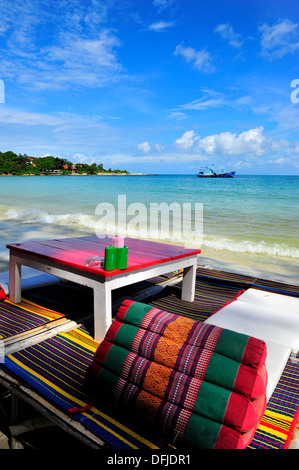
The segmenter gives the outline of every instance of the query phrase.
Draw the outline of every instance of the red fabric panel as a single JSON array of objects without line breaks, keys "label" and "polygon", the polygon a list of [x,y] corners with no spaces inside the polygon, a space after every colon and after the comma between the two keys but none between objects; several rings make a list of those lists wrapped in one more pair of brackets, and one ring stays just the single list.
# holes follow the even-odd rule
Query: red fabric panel
[{"label": "red fabric panel", "polygon": [[134,302],[134,301],[126,299],[127,300],[124,300],[118,310],[117,315],[117,319],[120,321],[124,321],[126,313],[129,308]]},{"label": "red fabric panel", "polygon": [[[267,371],[265,364],[262,365],[262,366],[257,369],[257,379],[254,384],[252,391],[252,398],[255,398],[265,393],[266,386],[267,384],[267,380],[268,376]],[[263,391],[262,393],[260,392],[261,382],[263,385]]]},{"label": "red fabric panel", "polygon": [[257,421],[259,424],[259,422],[263,416],[266,408],[267,402],[266,392],[264,394],[260,396],[256,399],[252,401],[252,403],[255,409],[257,417]]},{"label": "red fabric panel", "polygon": [[238,445],[241,446],[237,448],[240,448],[245,449],[250,443],[252,440],[256,430],[264,414],[267,405],[267,401],[266,392],[265,393],[252,402],[256,410],[257,416],[257,421],[254,427],[241,435],[240,438]]},{"label": "red fabric panel", "polygon": [[257,424],[255,427],[245,433],[241,434],[239,439],[238,446],[237,445],[236,449],[246,449],[246,448],[250,443],[255,433],[257,426]]},{"label": "red fabric panel", "polygon": [[144,267],[154,266],[168,261],[180,259],[190,256],[195,256],[201,253],[201,250],[195,249],[185,248],[178,246],[144,240],[131,239],[126,237],[125,243],[128,248],[128,252],[127,269],[123,270],[115,269],[110,271],[85,265],[86,258],[95,255],[104,255],[105,249],[108,243],[106,238],[101,239],[95,236],[89,236],[85,237],[80,237],[56,240],[48,240],[36,242],[30,242],[7,245],[7,248],[15,252],[28,253],[40,258],[57,262],[60,264],[73,267],[82,271],[92,272],[102,277],[109,278],[121,273],[139,270]]},{"label": "red fabric panel", "polygon": [[98,364],[102,364],[102,366],[105,362],[105,360],[109,351],[113,345],[114,344],[110,342],[105,339],[101,342],[101,343],[99,347],[97,349],[94,356],[93,363]]},{"label": "red fabric panel", "polygon": [[[265,411],[267,403],[266,393],[265,392],[255,400],[251,401],[251,406],[247,409],[249,413],[240,417],[240,421],[244,418],[242,427],[244,431],[237,430],[224,425],[221,428],[215,445],[215,449],[245,449],[250,443],[261,419]],[[236,399],[237,395],[232,393],[232,401],[228,404],[233,407],[238,406]],[[228,413],[235,411],[236,415],[238,411],[232,408]],[[251,426],[247,429],[246,431],[246,426]]]},{"label": "red fabric panel", "polygon": [[224,418],[224,422],[239,431],[247,431],[255,426],[257,421],[257,414],[256,409],[252,402],[247,398],[241,395],[235,393],[231,393],[227,408],[225,414]]},{"label": "red fabric panel", "polygon": [[117,333],[119,329],[123,324],[124,323],[114,320],[113,322],[106,333],[105,338],[107,340],[111,342],[115,342],[115,338]]},{"label": "red fabric panel", "polygon": [[234,391],[238,393],[242,394],[251,399],[257,398],[259,396],[265,393],[265,389],[267,380],[265,369],[265,365],[263,365],[257,369],[247,366],[240,364],[238,372],[235,380],[234,387]]},{"label": "red fabric panel", "polygon": [[228,427],[224,425],[222,425],[219,432],[216,443],[214,448],[217,449],[233,449],[244,448],[243,445],[243,441],[240,442],[241,433],[238,431],[234,429]]},{"label": "red fabric panel", "polygon": [[4,290],[0,285],[0,301],[6,299],[7,296],[6,295]]}]

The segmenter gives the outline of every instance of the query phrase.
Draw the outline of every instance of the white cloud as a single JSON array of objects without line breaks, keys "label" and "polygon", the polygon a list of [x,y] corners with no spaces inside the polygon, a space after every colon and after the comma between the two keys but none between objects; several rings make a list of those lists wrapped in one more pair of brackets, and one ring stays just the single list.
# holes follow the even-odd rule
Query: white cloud
[{"label": "white cloud", "polygon": [[166,147],[161,144],[155,144],[155,147],[157,151],[158,152],[160,153],[164,151],[165,148]]},{"label": "white cloud", "polygon": [[289,157],[280,157],[282,158],[278,158],[269,162],[274,163],[281,165],[285,165],[284,164],[292,162],[292,159]]},{"label": "white cloud", "polygon": [[272,26],[269,26],[265,23],[259,28],[262,34],[261,42],[262,52],[263,55],[269,57],[274,57],[279,58],[284,56],[285,54],[294,52],[299,49],[298,25],[287,19],[278,22]]},{"label": "white cloud", "polygon": [[260,127],[246,131],[238,135],[237,133],[225,132],[218,134],[209,136],[199,140],[198,145],[198,150],[207,154],[208,155],[235,155],[242,156],[240,155],[249,156],[261,156],[265,154],[267,147],[267,141],[263,133],[263,128],[261,125]]},{"label": "white cloud", "polygon": [[140,144],[138,144],[138,149],[143,151],[145,153],[149,153],[151,149],[151,147],[149,143],[150,142],[144,142]]},{"label": "white cloud", "polygon": [[[116,36],[111,32],[107,30],[100,31],[96,38],[90,39],[79,37],[73,34],[67,33],[61,34],[60,41],[60,45],[52,45],[42,51],[43,59],[43,67],[40,67],[35,78],[46,87],[50,87],[56,84],[62,86],[72,83],[88,86],[100,86],[112,80],[117,77],[122,68],[118,62],[116,57],[115,50],[120,44]],[[53,70],[56,70],[53,75]]]},{"label": "white cloud", "polygon": [[94,115],[88,115],[77,113],[42,113],[29,111],[0,105],[0,123],[2,131],[2,147],[28,154],[36,154],[42,152],[49,152],[53,155],[58,156],[63,155],[66,151],[71,152],[85,152],[87,148],[101,148],[103,152],[111,149],[111,145],[117,146],[123,144],[123,142],[117,129],[107,124],[101,117]]},{"label": "white cloud", "polygon": [[210,99],[200,98],[188,103],[179,106],[180,109],[193,110],[205,110],[212,107],[216,107],[223,106],[226,102],[224,98],[220,98]]},{"label": "white cloud", "polygon": [[88,163],[90,159],[90,157],[80,153],[77,153],[73,155],[72,154],[71,161],[78,163]]},{"label": "white cloud", "polygon": [[241,35],[237,33],[234,32],[232,27],[230,24],[226,23],[227,24],[219,24],[214,30],[214,32],[219,33],[222,37],[224,39],[228,41],[228,42],[232,47],[239,48],[243,45],[243,41],[240,39]]},{"label": "white cloud", "polygon": [[[178,154],[176,159],[180,161],[194,161],[196,154],[198,160],[204,160],[212,158],[220,158],[231,159],[230,162],[235,156],[238,160],[234,164],[235,168],[248,167],[253,163],[258,164],[270,163],[281,164],[291,163],[294,166],[298,166],[298,159],[294,157],[299,150],[299,143],[281,139],[274,140],[271,136],[264,136],[264,128],[261,126],[256,128],[250,129],[239,134],[230,132],[225,132],[201,138],[195,134],[193,130],[187,131],[179,138],[174,142],[177,149],[184,152]],[[269,162],[265,161],[266,156],[272,157]]]},{"label": "white cloud", "polygon": [[53,127],[53,133],[56,133],[68,130],[97,129],[109,129],[108,125],[102,122],[102,116],[88,116],[75,113],[65,113],[61,112],[57,113],[42,113],[26,111],[21,109],[4,106],[0,106],[0,123],[3,125],[15,124],[16,125]]},{"label": "white cloud", "polygon": [[65,88],[71,85],[89,87],[99,87],[115,81],[125,76],[125,72],[117,57],[117,51],[121,44],[114,30],[103,27],[108,7],[101,0],[92,0],[90,7],[83,2],[58,0],[57,2],[30,0],[17,0],[13,2],[6,0],[1,0],[0,9],[0,17],[5,18],[0,24],[0,34],[2,34],[2,51],[0,55],[0,76],[4,78],[11,78],[17,82],[39,89],[54,89]]},{"label": "white cloud", "polygon": [[90,39],[79,37],[70,33],[63,33],[60,38],[61,46],[51,46],[43,51],[46,55],[46,59],[49,61],[55,61],[62,62],[67,69],[76,68],[80,68],[86,64],[90,65],[93,63],[94,67],[100,66],[102,67],[119,68],[113,49],[120,45],[117,37],[107,30],[104,30],[99,33],[98,38]]},{"label": "white cloud", "polygon": [[[178,155],[178,153],[174,151],[166,152],[162,154],[151,154],[140,156],[138,156],[138,163],[146,163],[151,162],[158,165],[161,161],[165,162],[169,162],[172,167],[174,163],[183,163],[193,161],[198,162],[201,158],[198,153],[190,154],[185,153]],[[112,163],[114,165],[120,163],[131,163],[136,164],[136,157],[131,155],[123,154],[114,154],[110,155],[108,153],[105,157],[107,161]]]},{"label": "white cloud", "polygon": [[[204,96],[187,103],[178,106],[177,110],[172,110],[175,118],[175,112],[179,113],[183,110],[192,110],[199,111],[226,106],[228,106],[239,109],[238,108],[246,106],[250,104],[253,99],[248,95],[241,96],[237,98],[233,96],[226,96],[222,93],[217,92],[213,90],[202,89]],[[183,113],[185,117],[187,116]]]},{"label": "white cloud", "polygon": [[174,0],[153,0],[153,6],[158,8],[158,12],[161,12],[172,5],[174,2]]},{"label": "white cloud", "polygon": [[182,43],[176,46],[174,54],[182,56],[187,62],[192,64],[196,70],[201,71],[207,73],[213,72],[214,68],[211,62],[212,60],[210,53],[204,49],[197,51],[193,48],[189,47],[185,47]]},{"label": "white cloud", "polygon": [[184,113],[179,111],[173,111],[169,113],[167,117],[170,119],[183,120],[189,117]]},{"label": "white cloud", "polygon": [[181,138],[176,139],[175,144],[177,148],[184,150],[191,148],[194,144],[198,137],[196,137],[194,132],[192,129],[191,131],[187,131],[183,134]]},{"label": "white cloud", "polygon": [[153,24],[149,25],[148,30],[156,32],[163,32],[167,30],[169,28],[174,26],[175,24],[174,22],[160,21],[161,22],[151,23]]},{"label": "white cloud", "polygon": [[273,160],[271,160],[267,161],[268,164],[272,164],[282,166],[286,165],[290,165],[296,168],[299,168],[299,159],[295,157],[291,157],[285,156],[284,157],[280,157]]},{"label": "white cloud", "polygon": [[36,125],[55,126],[53,127],[63,125],[66,121],[59,116],[48,114],[37,113],[24,111],[12,108],[6,107],[1,106],[0,111],[0,122],[3,124],[19,124],[29,126]]}]

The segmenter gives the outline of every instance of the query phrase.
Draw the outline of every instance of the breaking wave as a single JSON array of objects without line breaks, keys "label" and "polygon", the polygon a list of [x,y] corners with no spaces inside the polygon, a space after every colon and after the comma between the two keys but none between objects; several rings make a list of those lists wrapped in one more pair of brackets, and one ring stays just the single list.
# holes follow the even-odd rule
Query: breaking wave
[{"label": "breaking wave", "polygon": [[20,223],[29,224],[35,223],[42,224],[49,224],[66,226],[86,228],[90,229],[95,228],[96,218],[91,216],[79,213],[77,214],[50,214],[44,211],[25,209],[27,210],[9,209],[6,213],[6,218],[16,220],[22,222]]},{"label": "breaking wave", "polygon": [[277,256],[293,258],[299,258],[299,249],[295,247],[288,245],[284,243],[270,243],[265,241],[235,240],[223,237],[212,237],[208,238],[204,238],[203,245],[209,248],[217,250],[215,251],[226,250],[234,252],[245,253],[260,254],[272,256]]},{"label": "breaking wave", "polygon": [[[74,214],[50,214],[44,211],[36,210],[31,210],[9,209],[2,213],[5,219],[14,220],[24,224],[48,224],[66,227],[76,230],[84,230],[92,231],[98,235],[101,233],[110,234],[120,234],[125,236],[143,238],[150,238],[177,243],[182,242],[188,247],[188,237],[185,233],[182,240],[181,233],[152,233],[149,236],[149,231],[145,225],[139,228],[138,232],[130,228],[123,227],[123,229],[116,227],[115,223],[107,221],[104,222],[95,216],[80,213]],[[295,259],[299,258],[299,250],[296,246],[291,246],[285,243],[279,243],[269,242],[262,240],[238,240],[231,238],[212,235],[204,235],[198,247],[202,248],[204,247],[218,251],[227,251],[237,253],[248,253],[291,258]],[[194,244],[194,234],[190,233],[190,246]]]}]

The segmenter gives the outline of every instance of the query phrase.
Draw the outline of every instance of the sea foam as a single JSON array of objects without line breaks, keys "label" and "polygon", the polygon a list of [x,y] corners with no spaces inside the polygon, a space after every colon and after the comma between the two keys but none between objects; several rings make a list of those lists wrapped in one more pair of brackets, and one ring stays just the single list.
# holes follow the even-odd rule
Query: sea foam
[{"label": "sea foam", "polygon": [[245,240],[234,240],[229,238],[223,237],[209,236],[211,237],[204,237],[203,246],[219,251],[226,250],[234,252],[244,253],[261,254],[265,254],[271,256],[277,256],[293,258],[299,258],[299,249],[295,247],[288,245],[284,243],[271,243],[263,241]]},{"label": "sea foam", "polygon": [[21,223],[30,224],[34,223],[45,224],[50,224],[68,226],[74,226],[86,228],[94,228],[97,220],[96,218],[91,216],[79,213],[77,214],[50,214],[44,211],[25,209],[27,210],[9,209],[6,213],[6,218],[20,221]]},{"label": "sea foam", "polygon": [[[124,227],[116,227],[114,223],[105,222],[102,225],[96,216],[79,213],[71,214],[50,214],[44,211],[27,209],[23,210],[17,209],[8,209],[5,214],[6,219],[14,220],[26,224],[48,224],[71,228],[75,230],[87,230],[94,233],[115,234],[131,237],[145,238],[150,238],[149,234],[150,232],[146,226],[142,227],[138,231]],[[204,247],[218,251],[225,251],[237,253],[248,253],[284,257],[295,259],[299,258],[299,248],[283,243],[272,243],[261,240],[257,241],[253,240],[234,239],[232,238],[214,235],[204,235],[202,246],[198,247],[204,249]],[[169,232],[164,234],[160,232],[150,234],[157,241],[161,240],[176,243],[184,242],[188,246],[188,240],[184,235],[184,240],[180,239],[180,234]],[[191,244],[194,245],[194,239]]]}]

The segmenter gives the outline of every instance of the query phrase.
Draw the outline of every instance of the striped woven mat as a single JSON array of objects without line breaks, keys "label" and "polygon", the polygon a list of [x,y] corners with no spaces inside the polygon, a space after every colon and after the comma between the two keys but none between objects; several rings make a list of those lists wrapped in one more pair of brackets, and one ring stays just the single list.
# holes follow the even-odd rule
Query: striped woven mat
[{"label": "striped woven mat", "polygon": [[93,405],[90,398],[84,391],[84,379],[87,368],[91,362],[98,345],[91,337],[83,326],[69,332],[61,333],[40,343],[6,357],[5,362],[1,367],[15,377],[24,382],[31,388],[54,404],[74,419],[79,422],[110,446],[117,449],[150,449],[169,448],[151,437],[147,437],[145,433],[124,425],[109,409],[109,415],[105,409]]},{"label": "striped woven mat", "polygon": [[[71,415],[73,419],[81,423],[110,446],[117,449],[151,449],[168,448],[165,444],[156,441],[139,430],[124,424],[108,410],[94,406],[90,406],[90,397],[84,393],[83,385],[85,373],[98,346],[90,336],[83,326],[70,332],[61,333],[50,339],[9,356],[5,360],[5,364],[1,366],[8,372],[17,378],[23,381],[30,387],[53,403],[58,407]],[[282,449],[289,441],[299,405],[299,369],[298,364],[289,361],[272,397],[269,402],[265,413],[248,449]],[[86,407],[86,411],[77,411],[79,410]]]},{"label": "striped woven mat", "polygon": [[[3,367],[27,383],[39,393],[66,411],[71,408],[88,406],[90,400],[80,389],[87,366],[91,361],[97,346],[84,328],[80,328],[69,333],[60,333],[55,337],[10,356]],[[299,364],[290,358],[278,384],[269,402],[265,413],[250,445],[249,449],[281,449],[287,446],[298,416],[299,404]],[[151,301],[152,305],[198,320],[203,321],[228,302],[233,301],[240,292],[240,282],[246,281],[236,275],[230,284],[226,283],[231,275],[208,279],[207,270],[203,271],[204,276],[197,276],[195,302],[191,304],[180,300],[179,289],[165,288],[163,295]],[[163,444],[156,442],[138,430],[133,430],[121,423],[116,416],[111,415],[111,411],[92,407],[86,411],[72,413],[73,419],[81,422],[89,429],[113,447],[121,449],[149,449],[162,448]],[[36,326],[61,317],[60,313],[39,306],[31,302],[24,301],[16,307],[5,300],[0,306],[4,310],[15,309],[21,319],[21,325],[11,325],[11,330],[5,330],[5,324],[0,326],[0,338],[28,329],[24,322],[24,316],[29,315],[31,324]],[[43,361],[51,353],[53,361]],[[0,310],[0,318],[6,313]],[[52,370],[45,370],[46,366]],[[245,280],[251,283],[251,279]]]},{"label": "striped woven mat", "polygon": [[45,324],[64,316],[57,312],[47,308],[45,308],[22,298],[22,303],[14,304],[7,299],[0,302],[0,339],[4,339]]},{"label": "striped woven mat", "polygon": [[170,313],[179,314],[188,317],[197,321],[204,321],[219,309],[239,296],[244,291],[238,286],[228,286],[221,284],[213,283],[208,280],[203,280],[199,277],[196,277],[194,302],[181,301],[181,290],[177,287],[165,287],[163,292],[161,293],[149,303],[154,306],[165,310]]},{"label": "striped woven mat", "polygon": [[290,357],[288,361],[281,377],[269,401],[264,415],[260,423],[249,448],[254,449],[282,449],[288,447],[297,421],[299,417],[299,361],[294,360]]},{"label": "striped woven mat", "polygon": [[197,267],[197,275],[204,279],[215,281],[223,282],[226,284],[230,283],[232,285],[241,285],[245,288],[252,287],[259,288],[283,294],[290,294],[297,297],[299,296],[299,286],[291,284],[287,284],[275,281],[264,279],[252,277],[235,273],[226,272],[213,269],[207,269],[203,267]]}]

